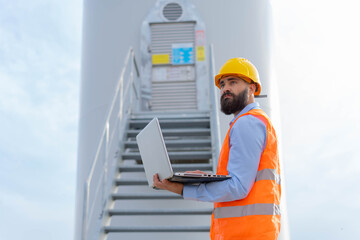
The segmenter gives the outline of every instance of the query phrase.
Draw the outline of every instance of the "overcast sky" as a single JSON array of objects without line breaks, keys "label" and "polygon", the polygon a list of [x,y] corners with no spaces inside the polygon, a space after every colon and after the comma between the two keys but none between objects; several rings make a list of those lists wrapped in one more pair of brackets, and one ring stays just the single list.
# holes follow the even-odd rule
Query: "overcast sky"
[{"label": "overcast sky", "polygon": [[44,239],[73,239],[76,169],[77,133],[80,65],[82,6],[81,1],[30,0],[32,1],[0,0],[0,139],[0,239],[27,240]]},{"label": "overcast sky", "polygon": [[[340,1],[326,0],[274,0],[275,40],[274,57],[278,82],[282,125],[282,144],[290,231],[292,239],[360,239],[360,164],[357,152],[360,147],[360,125],[359,96],[360,78],[358,72],[360,65],[359,1],[345,0]],[[59,1],[51,0],[13,1],[0,0],[0,196],[0,239],[27,240],[52,239],[60,240],[73,239],[76,171],[77,129],[79,98],[81,42],[82,1]]]}]

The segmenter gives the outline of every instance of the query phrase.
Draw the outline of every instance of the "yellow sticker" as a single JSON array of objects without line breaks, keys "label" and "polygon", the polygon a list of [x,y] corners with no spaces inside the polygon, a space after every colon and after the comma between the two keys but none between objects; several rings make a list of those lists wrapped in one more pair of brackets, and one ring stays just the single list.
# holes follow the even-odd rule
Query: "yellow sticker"
[{"label": "yellow sticker", "polygon": [[169,64],[169,54],[153,54],[152,57],[152,64]]},{"label": "yellow sticker", "polygon": [[205,47],[203,46],[197,46],[196,49],[197,61],[205,61]]}]

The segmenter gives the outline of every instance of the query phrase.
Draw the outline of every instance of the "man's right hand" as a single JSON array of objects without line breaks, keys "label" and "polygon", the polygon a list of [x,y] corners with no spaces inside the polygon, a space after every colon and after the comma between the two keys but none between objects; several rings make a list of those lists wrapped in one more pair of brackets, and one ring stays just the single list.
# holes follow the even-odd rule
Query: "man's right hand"
[{"label": "man's right hand", "polygon": [[181,183],[175,182],[171,182],[165,179],[164,178],[161,182],[158,174],[155,174],[153,177],[153,183],[155,187],[160,189],[167,190],[171,192],[173,192],[177,194],[182,195],[183,189],[183,184]]}]

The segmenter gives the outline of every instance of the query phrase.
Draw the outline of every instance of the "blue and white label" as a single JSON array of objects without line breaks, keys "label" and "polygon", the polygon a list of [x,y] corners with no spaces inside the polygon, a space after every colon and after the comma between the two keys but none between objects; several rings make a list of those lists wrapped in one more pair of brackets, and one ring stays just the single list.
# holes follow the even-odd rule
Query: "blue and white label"
[{"label": "blue and white label", "polygon": [[190,64],[194,64],[194,57],[193,44],[191,43],[181,43],[179,44],[172,44],[172,63],[173,65]]}]

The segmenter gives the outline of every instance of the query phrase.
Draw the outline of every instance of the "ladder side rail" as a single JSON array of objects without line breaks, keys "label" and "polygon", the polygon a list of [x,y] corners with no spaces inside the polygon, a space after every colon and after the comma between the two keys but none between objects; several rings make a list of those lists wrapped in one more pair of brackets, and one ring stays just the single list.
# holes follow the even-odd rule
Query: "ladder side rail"
[{"label": "ladder side rail", "polygon": [[122,159],[120,154],[124,151],[122,143],[125,139],[128,126],[129,122],[129,117],[134,108],[139,106],[139,95],[138,90],[139,88],[140,74],[138,69],[134,51],[131,51],[131,58],[127,80],[122,83],[121,94],[118,96],[119,102],[117,118],[119,122],[117,126],[118,128],[113,131],[111,138],[113,142],[112,146],[115,147],[113,154],[108,156],[109,157],[114,156],[113,160],[111,163],[110,169],[112,169],[111,174],[107,176],[107,184],[103,186],[104,197],[106,196],[105,200],[103,203],[101,217],[101,229],[97,228],[99,234],[95,235],[95,239],[107,239],[107,233],[103,227],[109,225],[111,221],[112,215],[108,214],[109,209],[113,209],[115,205],[115,200],[112,196],[117,192],[117,186],[115,181],[113,181],[119,173],[118,172],[118,164]]},{"label": "ladder side rail", "polygon": [[210,44],[209,51],[209,72],[210,74],[209,85],[210,95],[209,93],[210,99],[210,121],[211,131],[212,153],[212,157],[213,171],[216,172],[217,167],[217,163],[220,152],[221,146],[220,124],[219,115],[220,114],[219,107],[219,101],[218,103],[219,96],[218,92],[214,85],[215,67],[214,52],[214,48],[213,44]]},{"label": "ladder side rail", "polygon": [[[118,149],[120,135],[118,134],[126,123],[126,119],[124,119],[124,111],[131,111],[132,101],[124,102],[132,88],[137,93],[136,85],[132,76],[134,69],[133,64],[136,64],[133,48],[131,46],[125,59],[124,66],[121,72],[111,104],[108,109],[107,116],[95,155],[87,178],[84,185],[84,207],[82,231],[82,239],[86,240],[89,232],[89,226],[95,221],[99,220],[99,218],[94,217],[95,204],[100,196],[101,198],[102,206],[105,206],[107,201],[107,190],[111,187],[109,183],[108,169],[109,163],[111,167],[115,164],[108,162],[112,154],[115,155],[113,148],[115,143]],[[130,71],[127,81],[126,91],[124,91],[124,85],[125,75],[129,70],[129,63],[130,65]],[[138,69],[136,69],[136,76],[139,77]],[[103,215],[104,209],[102,209],[101,215]],[[112,157],[113,161],[118,158]],[[132,84],[133,88],[128,87]],[[95,198],[91,199],[92,194]],[[98,191],[102,190],[101,193]]]}]

